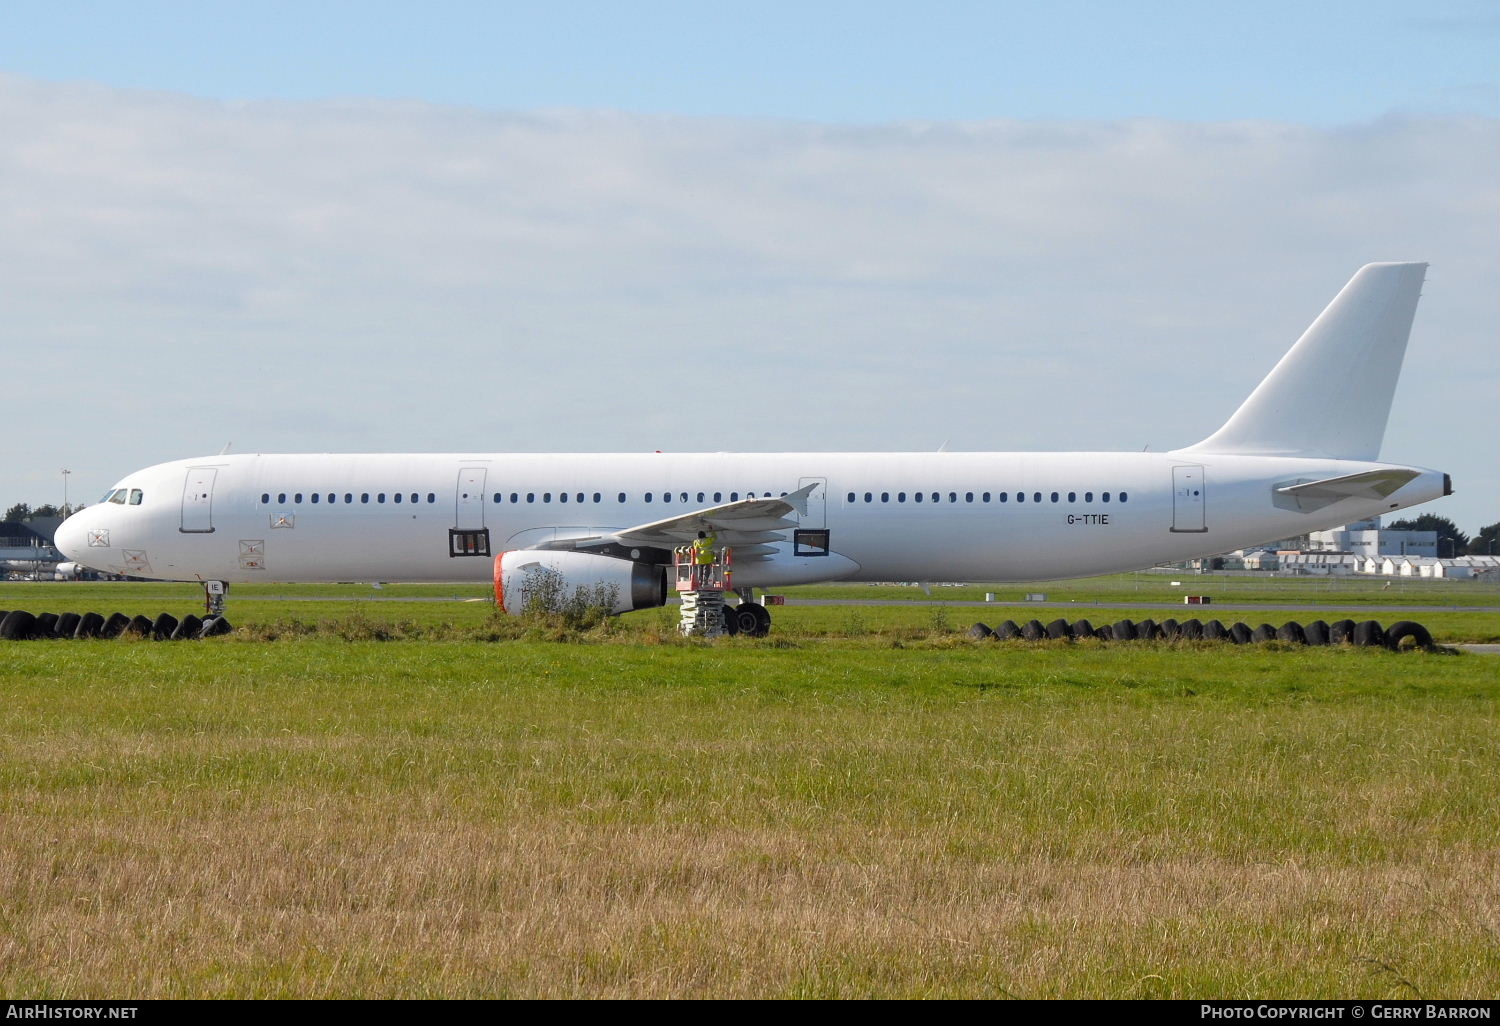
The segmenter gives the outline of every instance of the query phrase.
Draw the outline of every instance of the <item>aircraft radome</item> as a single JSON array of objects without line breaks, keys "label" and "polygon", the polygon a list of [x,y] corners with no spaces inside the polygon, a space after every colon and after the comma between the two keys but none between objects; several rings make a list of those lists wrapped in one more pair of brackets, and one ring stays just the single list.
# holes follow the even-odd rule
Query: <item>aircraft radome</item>
[{"label": "aircraft radome", "polygon": [[1426,268],[1423,263],[1376,263],[1361,268],[1221,429],[1202,441],[1166,452],[1010,452],[661,454],[254,454],[207,456],[159,464],[126,475],[100,502],[73,515],[56,531],[57,546],[72,560],[100,571],[171,581],[494,581],[503,608],[516,612],[515,592],[528,571],[549,569],[566,589],[604,587],[617,613],[664,604],[673,549],[708,531],[733,553],[733,588],[742,600],[729,615],[737,629],[764,634],[770,618],[751,590],[826,581],[1020,581],[1103,574],[1206,555],[1344,524],[1451,494],[1449,477],[1438,471],[1378,462],[1379,451]]}]

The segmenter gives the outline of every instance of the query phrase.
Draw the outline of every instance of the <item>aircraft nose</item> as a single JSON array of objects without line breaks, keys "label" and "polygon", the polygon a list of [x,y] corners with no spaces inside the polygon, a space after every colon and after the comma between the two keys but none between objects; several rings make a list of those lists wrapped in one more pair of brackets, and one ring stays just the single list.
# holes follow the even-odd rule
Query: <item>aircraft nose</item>
[{"label": "aircraft nose", "polygon": [[87,554],[86,524],[84,512],[80,511],[66,519],[56,530],[54,537],[54,546],[70,560],[83,563]]}]

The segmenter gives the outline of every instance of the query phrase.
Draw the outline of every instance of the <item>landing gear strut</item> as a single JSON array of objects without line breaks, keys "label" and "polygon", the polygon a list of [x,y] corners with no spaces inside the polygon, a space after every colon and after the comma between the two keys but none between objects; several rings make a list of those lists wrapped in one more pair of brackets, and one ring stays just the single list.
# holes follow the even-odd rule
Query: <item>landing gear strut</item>
[{"label": "landing gear strut", "polygon": [[206,615],[216,617],[222,616],[229,588],[228,583],[221,581],[211,580],[201,582],[205,592],[205,601]]}]

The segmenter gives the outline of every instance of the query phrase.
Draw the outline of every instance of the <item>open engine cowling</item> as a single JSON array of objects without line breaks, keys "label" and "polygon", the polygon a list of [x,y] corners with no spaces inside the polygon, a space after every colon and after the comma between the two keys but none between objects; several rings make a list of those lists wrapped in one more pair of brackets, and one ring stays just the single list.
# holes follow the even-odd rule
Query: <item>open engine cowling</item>
[{"label": "open engine cowling", "polygon": [[545,609],[559,610],[572,601],[605,606],[614,614],[665,605],[667,590],[666,571],[664,567],[601,555],[571,551],[514,550],[501,553],[495,558],[494,579],[497,604],[509,614],[518,615],[537,605]]}]

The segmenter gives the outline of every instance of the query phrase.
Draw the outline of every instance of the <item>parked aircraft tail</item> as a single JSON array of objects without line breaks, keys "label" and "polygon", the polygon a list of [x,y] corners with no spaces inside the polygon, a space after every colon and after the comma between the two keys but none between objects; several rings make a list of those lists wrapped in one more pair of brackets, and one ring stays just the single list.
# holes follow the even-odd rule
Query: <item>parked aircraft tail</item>
[{"label": "parked aircraft tail", "polygon": [[1353,460],[1377,460],[1427,264],[1423,263],[1374,263],[1362,267],[1219,431],[1183,452],[1328,457]]}]

